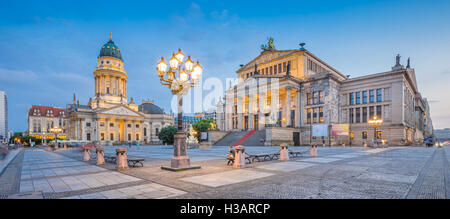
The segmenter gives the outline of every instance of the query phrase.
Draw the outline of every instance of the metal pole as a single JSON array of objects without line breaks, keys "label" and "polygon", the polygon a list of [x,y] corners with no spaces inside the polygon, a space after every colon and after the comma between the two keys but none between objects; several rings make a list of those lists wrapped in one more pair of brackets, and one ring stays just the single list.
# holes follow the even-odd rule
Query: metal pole
[{"label": "metal pole", "polygon": [[178,95],[178,132],[182,132],[183,131],[182,118],[182,95]]}]

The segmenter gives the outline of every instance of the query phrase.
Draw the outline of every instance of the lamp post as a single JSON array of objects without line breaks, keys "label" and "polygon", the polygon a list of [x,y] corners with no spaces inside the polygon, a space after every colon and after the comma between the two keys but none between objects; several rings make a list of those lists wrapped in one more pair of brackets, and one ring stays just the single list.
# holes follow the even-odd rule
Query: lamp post
[{"label": "lamp post", "polygon": [[383,121],[382,119],[377,119],[377,118],[375,115],[372,120],[371,118],[368,122],[374,129],[374,145],[372,146],[375,146],[375,142],[376,142],[378,138],[377,137],[377,131],[376,131],[378,127],[380,127],[382,125]]},{"label": "lamp post", "polygon": [[55,144],[54,149],[56,150],[58,147],[57,138],[59,133],[60,134],[62,131],[62,129],[58,127],[52,127],[50,130],[50,132],[54,134],[55,138]]},{"label": "lamp post", "polygon": [[[169,65],[165,62],[163,57],[157,64],[157,71],[162,85],[167,85],[173,95],[177,95],[178,105],[178,131],[174,137],[174,155],[171,161],[171,167],[162,167],[162,169],[176,171],[191,169],[197,169],[201,167],[190,167],[190,160],[187,154],[186,147],[186,141],[187,137],[183,130],[182,117],[182,97],[188,92],[190,88],[195,86],[198,82],[202,74],[202,67],[197,60],[195,66],[189,55],[185,62],[184,59],[184,55],[179,48],[177,53],[172,55],[171,59],[169,61]],[[183,60],[184,61],[184,68],[183,65]]]}]

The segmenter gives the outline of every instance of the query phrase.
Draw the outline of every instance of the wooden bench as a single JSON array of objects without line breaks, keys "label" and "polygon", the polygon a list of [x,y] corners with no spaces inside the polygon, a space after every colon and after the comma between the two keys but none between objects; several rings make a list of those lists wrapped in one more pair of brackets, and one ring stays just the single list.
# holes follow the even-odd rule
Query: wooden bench
[{"label": "wooden bench", "polygon": [[289,154],[291,157],[296,157],[300,156],[303,152],[296,152],[290,151]]},{"label": "wooden bench", "polygon": [[116,155],[110,154],[105,154],[104,157],[105,161],[108,162],[112,163],[116,163]]},{"label": "wooden bench", "polygon": [[142,158],[132,157],[127,157],[127,161],[129,166],[136,167],[136,164],[140,164],[142,168],[144,166],[143,161],[146,159]]},{"label": "wooden bench", "polygon": [[[256,155],[250,155],[250,157],[252,161],[252,162],[256,160],[259,162],[260,162],[268,160],[274,160],[272,159],[278,155],[275,154],[258,154]],[[279,157],[279,152],[278,154]],[[262,157],[262,161],[261,159]]]},{"label": "wooden bench", "polygon": [[[144,166],[143,161],[145,160],[144,158],[132,157],[127,157],[127,161],[129,166],[136,167],[137,164],[140,164],[142,168]],[[116,155],[110,154],[105,154],[104,157],[105,161],[111,163],[115,163],[117,162],[117,158]]]}]

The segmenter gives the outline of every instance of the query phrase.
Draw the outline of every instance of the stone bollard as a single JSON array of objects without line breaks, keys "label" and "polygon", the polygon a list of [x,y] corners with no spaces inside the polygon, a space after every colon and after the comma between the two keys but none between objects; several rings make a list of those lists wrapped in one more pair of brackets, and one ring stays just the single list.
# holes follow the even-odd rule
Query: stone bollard
[{"label": "stone bollard", "polygon": [[128,151],[124,148],[118,148],[120,149],[116,149],[116,154],[117,166],[117,170],[120,171],[127,170],[128,168],[127,158],[126,151]]},{"label": "stone bollard", "polygon": [[244,151],[245,153],[245,147],[240,145],[235,147],[236,148],[235,157],[233,168],[244,168],[245,166],[245,156]]},{"label": "stone bollard", "polygon": [[96,163],[97,165],[101,165],[105,164],[104,153],[104,148],[98,147],[100,148],[96,148],[97,161]]},{"label": "stone bollard", "polygon": [[83,148],[84,153],[83,154],[83,161],[90,161],[91,157],[90,156],[90,148],[85,148],[87,147]]},{"label": "stone bollard", "polygon": [[284,143],[280,145],[281,149],[280,150],[280,156],[279,160],[281,161],[285,161],[289,160],[289,157],[288,144]]},{"label": "stone bollard", "polygon": [[310,157],[317,157],[317,146],[315,145],[311,145],[310,153]]}]

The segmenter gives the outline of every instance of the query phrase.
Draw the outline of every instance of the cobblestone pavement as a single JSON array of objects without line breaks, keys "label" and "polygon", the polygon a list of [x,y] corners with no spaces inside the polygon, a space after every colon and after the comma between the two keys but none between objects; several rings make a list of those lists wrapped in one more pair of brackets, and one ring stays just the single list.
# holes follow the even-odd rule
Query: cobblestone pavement
[{"label": "cobblestone pavement", "polygon": [[[72,149],[53,152],[26,149],[19,154],[0,177],[0,197],[9,198],[28,193],[40,193],[43,198],[100,198],[176,198],[185,199],[248,198],[255,199],[332,198],[381,199],[379,198],[398,199],[409,198],[416,199],[450,198],[450,174],[449,170],[450,148],[396,147],[374,149],[357,147],[318,147],[318,158],[309,158],[307,152],[301,157],[282,162],[278,161],[256,162],[247,165],[245,169],[236,170],[226,164],[225,157],[228,147],[214,147],[210,149],[188,149],[192,165],[200,165],[202,169],[179,172],[162,171],[161,166],[169,165],[173,148],[165,146],[134,146],[128,149],[128,156],[145,157],[145,167],[131,168],[124,172],[116,172],[114,164],[95,166],[95,155],[92,151],[93,160],[89,162],[81,162],[82,154],[80,150]],[[280,147],[246,147],[246,152],[250,154],[271,153],[278,152]],[[308,147],[290,147],[290,150],[308,152]],[[117,147],[105,147],[106,153],[112,154]]]}]

